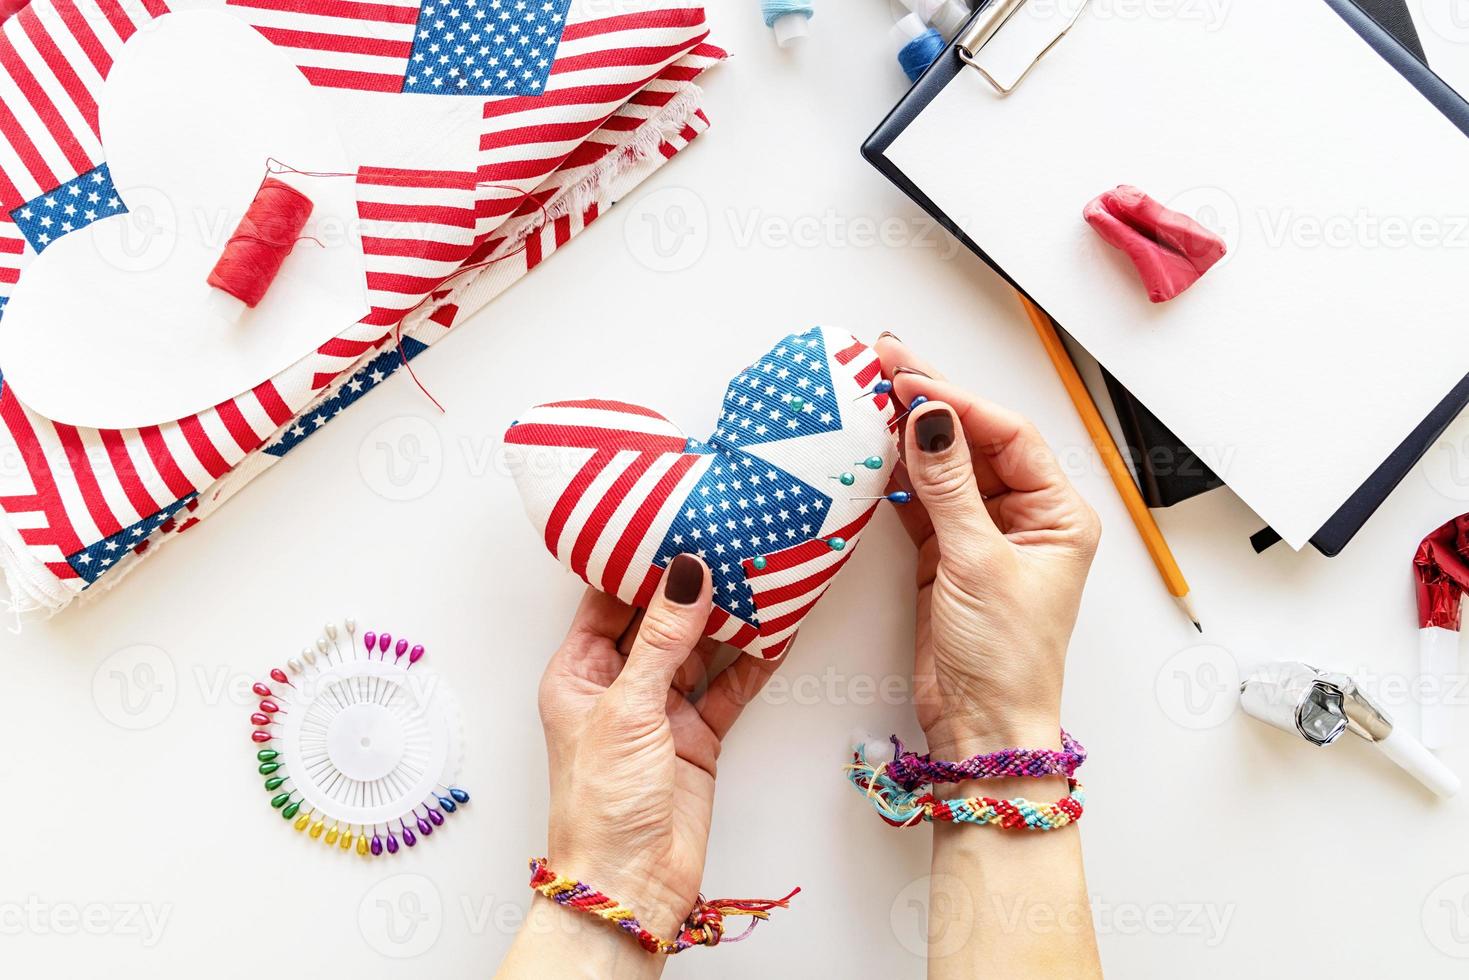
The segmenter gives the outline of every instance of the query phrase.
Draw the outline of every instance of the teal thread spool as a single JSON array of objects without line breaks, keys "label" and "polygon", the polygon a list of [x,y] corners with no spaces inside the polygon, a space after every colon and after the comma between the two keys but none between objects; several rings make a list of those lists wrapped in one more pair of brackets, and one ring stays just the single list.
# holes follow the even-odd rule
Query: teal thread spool
[{"label": "teal thread spool", "polygon": [[814,13],[814,9],[811,3],[800,0],[761,0],[761,13],[767,27],[771,28],[780,47],[784,48],[809,35],[809,22]]}]

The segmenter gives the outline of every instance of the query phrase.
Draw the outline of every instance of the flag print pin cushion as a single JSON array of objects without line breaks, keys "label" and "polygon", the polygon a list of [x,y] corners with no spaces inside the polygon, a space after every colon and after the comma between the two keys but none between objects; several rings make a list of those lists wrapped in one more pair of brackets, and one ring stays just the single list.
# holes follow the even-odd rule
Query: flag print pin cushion
[{"label": "flag print pin cushion", "polygon": [[874,350],[840,330],[820,326],[782,340],[728,383],[715,432],[705,441],[685,436],[678,426],[654,410],[630,403],[595,398],[554,402],[532,408],[505,432],[505,451],[528,515],[553,555],[591,585],[630,604],[645,608],[670,561],[681,552],[700,555],[712,571],[714,608],[705,634],[757,656],[778,658],[847,560],[883,497],[896,460],[895,409]]}]

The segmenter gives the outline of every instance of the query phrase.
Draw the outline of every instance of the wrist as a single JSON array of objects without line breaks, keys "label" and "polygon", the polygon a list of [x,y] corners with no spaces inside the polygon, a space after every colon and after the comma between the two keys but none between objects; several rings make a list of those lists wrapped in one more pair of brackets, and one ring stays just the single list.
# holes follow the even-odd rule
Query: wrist
[{"label": "wrist", "polygon": [[926,728],[925,733],[928,752],[933,758],[948,761],[959,761],[975,755],[1017,748],[1058,750],[1062,748],[1061,727],[1058,712],[1008,716],[1003,719],[991,720],[975,717],[945,718]]},{"label": "wrist", "polygon": [[645,865],[634,856],[624,853],[620,859],[605,857],[574,847],[558,848],[552,847],[547,857],[550,866],[558,873],[582,882],[613,899],[632,911],[645,928],[659,937],[671,938],[683,924],[692,907],[693,899],[688,900],[687,905],[664,884],[657,867]]}]

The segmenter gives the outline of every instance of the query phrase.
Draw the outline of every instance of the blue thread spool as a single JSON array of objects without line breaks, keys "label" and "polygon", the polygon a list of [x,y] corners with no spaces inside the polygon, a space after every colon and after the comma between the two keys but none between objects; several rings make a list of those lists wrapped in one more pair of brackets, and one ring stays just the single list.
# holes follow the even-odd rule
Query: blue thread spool
[{"label": "blue thread spool", "polygon": [[804,0],[761,0],[761,12],[766,26],[773,30],[778,46],[784,48],[809,35],[809,20],[814,14],[814,6]]},{"label": "blue thread spool", "polygon": [[906,15],[894,28],[895,39],[899,46],[897,55],[898,63],[910,81],[915,82],[942,54],[946,45],[943,36],[935,29],[926,25],[917,13]]}]

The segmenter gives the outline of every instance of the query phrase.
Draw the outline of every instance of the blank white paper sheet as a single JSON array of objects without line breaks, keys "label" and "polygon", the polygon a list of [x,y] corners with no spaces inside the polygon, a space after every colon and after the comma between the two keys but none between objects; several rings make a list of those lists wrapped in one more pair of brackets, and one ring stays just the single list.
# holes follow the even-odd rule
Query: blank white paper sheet
[{"label": "blank white paper sheet", "polygon": [[[1215,5],[1128,6],[1092,4],[1072,31],[1008,98],[997,97],[976,71],[965,69],[894,143],[886,154],[1082,344],[1164,421],[1294,548],[1300,549],[1469,370],[1469,141],[1321,0],[1238,0]],[[1104,244],[1080,217],[1087,201],[1117,184],[1132,184],[1224,235],[1230,251],[1197,285],[1172,302],[1154,306],[1125,256]],[[991,43],[1035,35],[1025,24],[1011,24]],[[1052,11],[1055,0],[1031,0]]]}]

